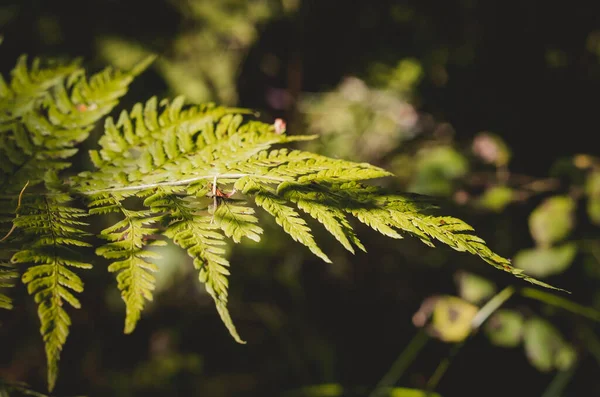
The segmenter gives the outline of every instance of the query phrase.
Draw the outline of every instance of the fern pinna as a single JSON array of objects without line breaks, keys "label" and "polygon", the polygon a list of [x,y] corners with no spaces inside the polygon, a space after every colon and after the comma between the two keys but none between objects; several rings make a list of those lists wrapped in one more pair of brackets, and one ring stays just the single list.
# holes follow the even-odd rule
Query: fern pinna
[{"label": "fern pinna", "polygon": [[[29,67],[24,57],[19,59],[8,84],[0,77],[0,202],[2,239],[0,288],[12,286],[19,275],[37,304],[42,336],[46,347],[49,390],[55,388],[60,352],[69,332],[70,320],[65,302],[76,309],[81,306],[75,294],[85,289],[79,270],[90,268],[95,260],[81,254],[90,248],[90,233],[84,220],[88,214],[115,214],[119,219],[96,236],[105,241],[94,252],[110,262],[107,270],[114,273],[126,308],[124,333],[132,333],[141,316],[145,302],[152,299],[157,254],[148,248],[171,241],[186,250],[228,330],[236,341],[243,343],[227,310],[229,264],[224,247],[229,239],[238,244],[243,237],[258,242],[263,232],[254,211],[256,207],[271,215],[283,230],[325,262],[331,261],[319,246],[303,216],[314,218],[348,251],[365,250],[350,222],[350,217],[395,240],[408,233],[431,247],[435,239],[457,250],[477,255],[493,266],[544,287],[553,287],[531,278],[511,266],[509,260],[493,253],[465,222],[455,218],[435,215],[432,205],[413,196],[387,192],[363,181],[392,175],[385,170],[368,164],[329,158],[309,152],[272,146],[316,138],[312,136],[287,136],[281,127],[254,121],[249,110],[206,105],[185,105],[181,96],[171,101],[152,98],[115,118],[107,117],[97,150],[89,151],[94,170],[59,176],[71,167],[69,159],[78,151],[76,146],[87,138],[95,123],[112,110],[131,82],[152,60],[146,58],[134,71],[122,72],[109,68],[88,78],[78,62],[43,64],[37,59]],[[0,295],[0,308],[12,308],[12,302],[7,295]],[[224,203],[233,192],[246,200]]]}]

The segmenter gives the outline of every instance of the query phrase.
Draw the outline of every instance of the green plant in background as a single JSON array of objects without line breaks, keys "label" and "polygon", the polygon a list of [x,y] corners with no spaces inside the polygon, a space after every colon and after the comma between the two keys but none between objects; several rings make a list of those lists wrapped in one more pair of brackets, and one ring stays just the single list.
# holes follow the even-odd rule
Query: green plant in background
[{"label": "green plant in background", "polygon": [[[472,147],[473,160],[469,168],[480,169],[477,160],[493,169],[480,172],[464,173],[459,180],[464,189],[476,187],[473,193],[463,190],[454,195],[459,203],[494,212],[504,211],[508,205],[534,199],[543,194],[541,201],[529,215],[528,224],[531,236],[536,246],[518,251],[514,258],[514,266],[543,279],[561,274],[574,263],[577,255],[590,256],[596,268],[598,243],[592,232],[584,240],[569,239],[577,229],[577,206],[583,206],[589,222],[598,224],[594,216],[598,198],[596,186],[599,160],[583,154],[558,161],[549,179],[540,179],[511,174],[509,167],[510,153],[505,143],[496,135],[486,132],[475,136]],[[588,307],[529,288],[515,290],[511,287],[498,293],[494,284],[485,278],[469,273],[462,273],[457,277],[459,297],[439,296],[427,298],[413,320],[417,326],[423,326],[430,320],[427,330],[431,336],[447,342],[460,342],[446,361],[442,363],[432,378],[433,384],[437,384],[453,356],[482,323],[482,318],[489,319],[484,328],[485,333],[493,345],[510,348],[522,345],[528,361],[541,372],[559,371],[556,380],[548,388],[563,389],[572,376],[581,352],[576,345],[583,345],[593,351],[598,342],[588,325],[582,325],[574,337],[566,338],[548,317],[559,315],[555,308],[595,322],[600,322],[598,307]],[[542,302],[546,313],[535,314],[533,308],[497,309],[515,294],[528,299]],[[566,179],[567,183],[562,185],[559,178]],[[446,191],[443,195],[449,196],[454,193]],[[595,272],[592,277],[597,280],[599,276]],[[453,176],[447,175],[448,184]]]},{"label": "green plant in background", "polygon": [[[165,244],[165,238],[187,251],[221,317],[234,339],[242,343],[227,309],[229,264],[225,252],[226,237],[237,243],[244,237],[258,242],[262,233],[254,207],[259,207],[272,216],[288,235],[328,263],[330,259],[319,247],[301,212],[316,220],[349,251],[366,250],[352,229],[348,216],[391,238],[402,238],[401,232],[412,235],[431,247],[435,239],[457,250],[476,255],[495,267],[537,285],[553,288],[528,276],[488,248],[469,225],[457,218],[436,215],[436,207],[419,196],[395,194],[362,181],[392,175],[386,170],[372,165],[331,158],[305,151],[271,147],[275,145],[315,139],[315,136],[288,136],[281,128],[249,119],[250,111],[209,105],[185,105],[182,97],[159,101],[155,97],[105,121],[99,149],[89,153],[95,169],[73,174],[71,159],[77,152],[77,145],[85,140],[93,126],[116,106],[134,77],[147,67],[153,58],[147,58],[128,73],[108,68],[88,78],[78,61],[66,63],[36,60],[30,65],[21,57],[8,82],[0,78],[0,175],[2,219],[2,242],[3,280],[13,281],[17,272],[37,304],[48,364],[48,386],[51,391],[56,383],[60,353],[69,333],[70,319],[66,306],[81,307],[76,295],[85,289],[78,271],[90,268],[95,261],[89,252],[93,235],[107,241],[95,248],[95,253],[109,260],[108,270],[117,274],[118,287],[126,306],[125,333],[133,331],[146,301],[152,300],[156,254],[147,248]],[[84,220],[89,214],[118,214],[100,233],[92,233]],[[9,308],[12,302],[3,294],[3,307]]]},{"label": "green plant in background", "polygon": [[380,65],[374,69],[369,80],[380,82],[374,88],[365,81],[356,77],[349,77],[342,81],[333,91],[316,94],[304,94],[299,104],[299,108],[305,119],[307,132],[321,135],[318,147],[315,143],[310,149],[319,149],[324,154],[341,157],[351,157],[370,162],[378,162],[397,149],[402,143],[414,137],[419,132],[418,115],[414,106],[410,103],[414,89],[421,77],[422,71],[420,64],[412,59],[401,60],[395,68],[390,68]]},{"label": "green plant in background", "polygon": [[[202,0],[175,0],[170,2],[184,19],[181,33],[174,38],[168,52],[156,61],[156,68],[169,86],[172,92],[183,95],[190,100],[198,103],[210,101],[231,105],[237,104],[237,95],[236,80],[243,60],[250,47],[258,37],[258,29],[259,25],[284,12],[293,11],[296,6],[291,1],[268,0],[251,1],[233,0],[220,1]],[[127,69],[133,66],[137,60],[153,51],[141,44],[132,42],[123,37],[107,36],[97,39],[98,51],[106,61],[123,69]]]},{"label": "green plant in background", "polygon": [[[331,155],[356,156],[393,170],[404,189],[413,192],[454,199],[457,204],[481,212],[502,213],[508,206],[535,200],[541,201],[528,217],[528,224],[535,247],[518,250],[514,258],[515,266],[530,274],[544,279],[564,273],[575,261],[577,255],[588,256],[589,265],[583,270],[592,274],[594,281],[600,277],[597,268],[600,246],[592,233],[581,241],[573,238],[578,222],[578,207],[588,216],[584,222],[600,225],[600,160],[584,154],[557,162],[549,178],[536,178],[510,173],[511,150],[499,136],[488,131],[477,134],[469,147],[462,147],[453,141],[452,129],[446,124],[433,122],[429,116],[418,114],[411,105],[411,85],[394,83],[394,76],[409,76],[415,82],[417,73],[401,73],[402,67],[388,68],[382,79],[370,78],[376,88],[356,78],[348,78],[335,91],[307,96],[302,103],[308,130],[323,135],[323,146],[318,149]],[[430,391],[437,384],[460,347],[481,328],[483,322],[489,318],[483,329],[492,344],[508,348],[522,346],[529,363],[542,372],[556,370],[570,377],[579,358],[578,345],[592,346],[598,343],[593,335],[565,337],[550,318],[555,308],[600,323],[600,307],[587,307],[528,288],[497,291],[496,285],[484,277],[471,273],[461,272],[457,277],[458,296],[442,295],[427,298],[412,320],[419,327],[424,327],[430,336],[455,345],[449,358],[442,362],[430,380]],[[410,360],[416,356],[424,343],[416,336],[371,395],[382,395],[378,390],[395,384]],[[375,107],[385,102],[372,99],[377,95],[388,95],[388,103],[395,101],[413,109],[412,130],[403,130],[400,123],[391,120],[398,115],[400,107]],[[532,308],[498,308],[514,295],[543,303],[544,311],[538,313]],[[394,86],[402,86],[403,90],[393,90]]]}]

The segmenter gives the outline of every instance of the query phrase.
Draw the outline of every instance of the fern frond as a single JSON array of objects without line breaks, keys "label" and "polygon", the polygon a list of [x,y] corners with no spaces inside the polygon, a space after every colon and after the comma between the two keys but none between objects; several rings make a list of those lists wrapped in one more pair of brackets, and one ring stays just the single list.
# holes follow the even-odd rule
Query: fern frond
[{"label": "fern frond", "polygon": [[[227,308],[229,264],[226,254],[226,237],[238,244],[244,237],[258,242],[263,232],[253,209],[244,202],[231,200],[216,185],[234,187],[275,219],[285,232],[326,262],[332,262],[319,247],[304,216],[309,216],[321,224],[343,247],[354,254],[356,248],[365,250],[347,218],[353,217],[382,234],[398,239],[409,233],[431,247],[436,240],[456,250],[472,253],[495,267],[543,287],[554,288],[529,277],[510,265],[510,261],[492,252],[467,223],[455,218],[436,215],[431,204],[411,196],[394,194],[359,182],[392,175],[387,171],[369,164],[334,159],[303,151],[276,148],[272,146],[316,138],[312,136],[287,136],[281,128],[244,118],[252,111],[208,105],[186,106],[182,97],[160,101],[155,97],[114,119],[107,117],[98,150],[89,151],[95,169],[60,182],[57,174],[71,166],[70,158],[77,152],[77,145],[87,138],[95,123],[111,111],[136,75],[146,68],[153,58],[144,59],[135,69],[125,73],[108,68],[87,78],[78,61],[43,65],[35,59],[30,67],[22,56],[7,83],[0,75],[0,204],[8,206],[18,197],[17,213],[12,219],[14,228],[8,229],[9,242],[0,259],[11,257],[12,264],[26,265],[21,279],[37,304],[48,364],[48,382],[50,391],[55,387],[60,354],[72,324],[64,302],[77,309],[81,305],[75,294],[83,291],[83,282],[73,269],[92,267],[78,255],[86,246],[83,218],[88,214],[70,202],[74,194],[88,198],[89,214],[118,213],[121,219],[98,234],[107,241],[95,253],[109,260],[108,271],[116,273],[117,283],[126,307],[124,333],[132,333],[154,291],[157,254],[148,248],[166,243],[152,236],[163,235],[188,252],[225,325],[235,340],[242,343]],[[9,287],[21,271],[0,264],[0,288]],[[12,210],[0,208],[0,221],[3,228]],[[8,296],[0,295],[0,308],[13,306]],[[125,208],[127,198],[138,200],[139,209]],[[35,191],[22,195],[29,183]]]},{"label": "fern frond", "polygon": [[11,73],[12,77],[9,84],[3,83],[0,92],[0,109],[2,109],[2,121],[7,122],[18,118],[35,107],[37,100],[46,96],[51,88],[62,83],[69,75],[82,71],[79,59],[66,63],[50,60],[44,66],[39,58],[35,58],[30,67],[28,67],[27,56],[23,55],[18,59],[16,66]]},{"label": "fern frond", "polygon": [[50,196],[28,198],[23,204],[15,221],[16,226],[25,234],[24,249],[14,254],[11,259],[12,264],[29,265],[21,279],[38,305],[38,313],[41,324],[40,332],[44,340],[47,360],[49,390],[53,389],[57,378],[60,353],[68,335],[71,321],[64,307],[64,302],[68,302],[74,308],[80,308],[80,302],[72,292],[83,292],[83,281],[71,268],[90,269],[92,264],[84,262],[72,247],[86,247],[90,245],[82,239],[87,235],[80,228],[86,224],[79,219],[87,215],[85,211],[69,206],[70,197],[65,194],[56,193]]},{"label": "fern frond", "polygon": [[220,227],[227,237],[231,238],[235,243],[239,243],[242,237],[246,237],[251,240],[258,242],[263,231],[261,227],[257,225],[258,219],[254,214],[255,212],[253,208],[242,205],[224,203],[218,205],[213,215],[216,223]]},{"label": "fern frond", "polygon": [[[0,289],[14,287],[14,282],[19,276],[18,272],[13,268],[5,264],[0,263]],[[13,308],[12,301],[10,297],[4,294],[0,293],[0,308],[9,310]]]},{"label": "fern frond", "polygon": [[286,149],[266,151],[260,153],[252,162],[257,162],[270,168],[265,175],[272,176],[288,177],[289,179],[299,183],[305,183],[313,181],[333,183],[343,181],[356,181],[386,177],[393,175],[385,170],[367,163],[357,163],[349,161],[331,158],[304,151],[296,150],[290,151]]},{"label": "fern frond", "polygon": [[[163,100],[159,105],[157,98],[153,97],[143,106],[137,103],[130,113],[123,111],[116,122],[111,118],[106,119],[105,132],[99,142],[102,149],[90,151],[91,159],[100,170],[94,174],[94,187],[104,187],[127,186],[132,181],[140,181],[142,175],[147,174],[169,161],[173,168],[182,165],[175,162],[184,155],[197,147],[196,140],[200,132],[210,127],[226,115],[236,113],[249,113],[245,110],[224,108],[211,105],[193,106],[183,109],[184,100],[181,96],[170,102]],[[130,175],[120,182],[114,183],[114,174]],[[85,182],[93,182],[86,178]]]},{"label": "fern frond", "polygon": [[136,76],[148,67],[155,57],[151,56],[144,59],[131,71],[123,71],[108,67],[86,79],[85,73],[75,73],[69,76],[66,86],[61,84],[54,87],[52,99],[44,102],[47,111],[49,121],[54,125],[70,129],[91,127],[101,118],[110,112],[118,103],[119,98],[125,95],[130,84]]},{"label": "fern frond", "polygon": [[286,201],[275,194],[272,190],[249,177],[246,177],[239,180],[235,188],[246,194],[254,196],[256,204],[274,217],[276,221],[284,230],[288,234],[296,241],[304,245],[317,256],[326,262],[331,263],[331,261],[323,251],[318,246],[307,224],[294,209],[286,205]]},{"label": "fern frond", "polygon": [[[226,197],[213,197],[212,214],[206,199],[210,194],[209,184],[231,185],[272,216],[285,232],[326,262],[331,261],[318,245],[310,228],[298,210],[315,219],[348,250],[365,249],[352,228],[347,216],[352,216],[382,234],[398,239],[409,233],[431,247],[435,239],[457,250],[475,254],[496,267],[537,284],[548,286],[522,274],[511,266],[509,261],[493,253],[473,232],[469,225],[455,218],[435,216],[431,203],[408,195],[392,195],[376,187],[363,185],[360,181],[390,176],[389,172],[371,165],[330,158],[298,150],[272,149],[273,145],[314,138],[310,136],[286,136],[272,126],[254,121],[245,121],[237,109],[218,108],[211,105],[184,107],[183,99],[179,98],[170,103],[152,98],[144,106],[136,104],[130,114],[123,112],[117,122],[108,118],[100,150],[90,152],[97,171],[79,175],[77,191],[87,195],[102,194],[129,194],[145,199],[144,206],[168,224],[163,234],[188,251],[200,273],[200,278],[215,301],[222,318],[234,337],[239,340],[226,308],[228,264],[223,246],[225,236],[238,243],[244,237],[258,241],[262,232],[250,207],[228,201]],[[151,216],[143,212],[143,218]]]},{"label": "fern frond", "polygon": [[143,202],[154,211],[160,213],[168,213],[169,221],[163,233],[177,245],[186,250],[193,259],[194,267],[199,270],[199,280],[204,284],[208,293],[214,300],[220,317],[234,339],[240,343],[245,343],[240,337],[234,325],[227,308],[228,290],[229,261],[225,258],[224,239],[219,226],[214,222],[212,217],[207,213],[206,208],[197,197],[191,196],[181,198],[174,194],[174,190],[159,188]]},{"label": "fern frond", "polygon": [[353,216],[366,225],[379,232],[393,238],[401,238],[400,231],[413,235],[426,244],[433,247],[433,240],[437,240],[458,251],[467,252],[478,256],[491,265],[534,284],[553,289],[557,288],[524,274],[521,269],[514,268],[509,260],[495,253],[487,247],[484,240],[474,234],[474,229],[462,220],[447,216],[437,216],[432,213],[435,208],[428,202],[420,202],[417,198],[387,193],[376,187],[363,185],[356,182],[329,185],[325,184],[316,185],[285,183],[279,185],[278,194],[296,201],[299,197],[312,199],[304,200],[303,205],[311,209],[323,205],[340,209]]},{"label": "fern frond", "polygon": [[[35,61],[32,70],[28,70],[23,57],[13,72],[12,89],[0,103],[0,108],[8,109],[0,119],[0,154],[5,154],[9,161],[2,164],[0,175],[0,183],[8,191],[13,191],[28,180],[34,185],[42,181],[47,170],[60,171],[70,167],[70,162],[66,160],[77,152],[75,146],[85,140],[96,122],[102,117],[112,110],[126,90],[139,68],[131,72],[121,72],[108,68],[87,80],[82,69],[76,68],[77,64],[41,71]],[[151,58],[141,64],[146,67]]]},{"label": "fern frond", "polygon": [[342,210],[328,202],[327,197],[315,189],[307,189],[302,192],[297,184],[295,189],[285,189],[289,183],[285,182],[278,185],[278,191],[282,197],[298,206],[298,208],[306,213],[322,224],[330,234],[334,236],[347,250],[354,254],[355,253],[353,245],[365,252],[367,251],[356,235],[345,214]]},{"label": "fern frond", "polygon": [[123,197],[112,194],[107,194],[94,197],[90,204],[90,214],[104,214],[112,212],[119,212],[124,218],[115,224],[101,231],[99,236],[111,242],[96,249],[96,254],[112,261],[108,271],[118,273],[117,277],[118,287],[126,306],[124,333],[128,334],[133,332],[144,307],[145,300],[151,301],[153,298],[152,293],[155,288],[155,278],[153,274],[158,270],[156,264],[149,262],[148,259],[159,259],[160,255],[144,248],[165,245],[164,241],[157,240],[148,242],[148,237],[156,233],[157,229],[149,226],[160,220],[160,216],[154,216],[150,210],[135,211],[126,209],[122,204]]}]

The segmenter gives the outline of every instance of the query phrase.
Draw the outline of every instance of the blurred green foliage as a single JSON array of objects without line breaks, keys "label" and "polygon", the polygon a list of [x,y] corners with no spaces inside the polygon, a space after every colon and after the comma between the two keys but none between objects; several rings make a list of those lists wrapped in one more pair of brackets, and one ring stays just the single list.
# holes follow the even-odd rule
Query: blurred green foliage
[{"label": "blurred green foliage", "polygon": [[[178,34],[169,44],[168,52],[157,61],[156,68],[169,87],[171,94],[183,95],[190,100],[197,103],[213,101],[225,105],[237,104],[236,80],[239,74],[239,68],[250,47],[258,38],[259,26],[275,16],[284,12],[287,2],[276,0],[225,0],[216,2],[211,0],[174,0],[170,3],[185,19],[184,26]],[[129,70],[136,61],[154,50],[138,43],[116,36],[99,36],[97,40],[98,53],[108,62],[125,70]],[[287,5],[293,10],[294,4]]]},{"label": "blurred green foliage", "polygon": [[486,325],[485,330],[488,337],[493,344],[504,347],[515,347],[519,345],[522,340],[524,318],[520,312],[507,309],[500,309],[490,319]]}]

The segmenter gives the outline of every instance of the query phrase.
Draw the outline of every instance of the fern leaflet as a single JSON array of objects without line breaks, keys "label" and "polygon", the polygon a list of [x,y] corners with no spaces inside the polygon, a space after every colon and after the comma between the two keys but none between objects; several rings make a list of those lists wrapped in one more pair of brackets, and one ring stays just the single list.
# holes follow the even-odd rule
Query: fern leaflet
[{"label": "fern leaflet", "polygon": [[90,269],[92,264],[81,261],[80,256],[72,247],[86,247],[90,245],[82,240],[87,235],[80,228],[87,225],[79,219],[87,215],[85,211],[69,206],[70,197],[65,194],[55,194],[26,200],[15,223],[25,236],[25,249],[15,253],[10,261],[14,264],[28,265],[27,271],[22,275],[22,280],[38,305],[38,313],[41,324],[40,332],[45,344],[49,390],[53,389],[57,378],[60,353],[68,335],[71,321],[64,307],[65,301],[75,308],[80,308],[80,302],[71,291],[83,292],[83,280],[69,268]]},{"label": "fern leaflet", "polygon": [[105,214],[111,212],[118,212],[125,218],[102,231],[99,236],[111,242],[96,249],[96,254],[113,261],[107,269],[111,272],[117,272],[117,282],[126,306],[126,312],[124,333],[132,333],[141,316],[145,300],[151,301],[156,282],[153,273],[158,270],[157,265],[148,261],[151,259],[155,260],[160,258],[159,254],[143,248],[155,246],[166,245],[165,241],[157,240],[148,243],[148,237],[156,233],[157,229],[149,226],[161,219],[157,216],[153,216],[150,210],[135,211],[126,209],[122,204],[123,196],[111,195],[97,196],[90,204],[90,214]]},{"label": "fern leaflet", "polygon": [[[14,286],[14,282],[20,275],[11,267],[6,264],[0,264],[0,289],[5,288],[9,288]],[[10,297],[4,294],[0,293],[0,308],[5,309],[12,309],[13,307],[12,301]]]},{"label": "fern leaflet", "polygon": [[194,267],[199,270],[199,280],[204,284],[209,295],[214,299],[217,310],[222,320],[235,340],[240,343],[245,343],[239,336],[227,309],[229,262],[225,257],[224,238],[218,226],[197,197],[191,196],[181,198],[175,194],[176,190],[158,188],[153,195],[145,199],[145,204],[149,206],[155,211],[168,213],[169,222],[163,234],[170,239],[177,245],[186,250],[193,259]]}]

